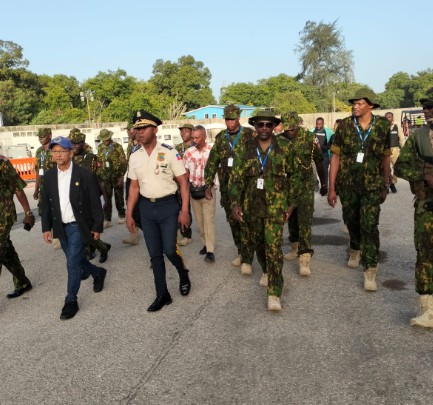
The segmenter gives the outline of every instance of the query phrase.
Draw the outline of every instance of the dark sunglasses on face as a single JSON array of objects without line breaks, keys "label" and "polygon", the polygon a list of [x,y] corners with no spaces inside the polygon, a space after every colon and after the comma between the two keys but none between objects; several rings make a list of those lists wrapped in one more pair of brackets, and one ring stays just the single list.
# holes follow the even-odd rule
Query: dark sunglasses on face
[{"label": "dark sunglasses on face", "polygon": [[274,127],[274,123],[270,122],[257,122],[256,124],[258,128],[262,128],[265,127],[271,129]]}]

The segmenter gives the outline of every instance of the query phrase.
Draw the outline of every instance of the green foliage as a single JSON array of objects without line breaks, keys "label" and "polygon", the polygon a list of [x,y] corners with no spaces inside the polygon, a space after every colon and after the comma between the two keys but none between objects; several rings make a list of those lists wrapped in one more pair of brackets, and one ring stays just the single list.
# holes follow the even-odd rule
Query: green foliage
[{"label": "green foliage", "polygon": [[305,113],[312,113],[316,112],[315,105],[307,100],[299,89],[295,91],[287,91],[276,95],[272,103],[275,112],[280,115],[288,112],[293,111]]}]

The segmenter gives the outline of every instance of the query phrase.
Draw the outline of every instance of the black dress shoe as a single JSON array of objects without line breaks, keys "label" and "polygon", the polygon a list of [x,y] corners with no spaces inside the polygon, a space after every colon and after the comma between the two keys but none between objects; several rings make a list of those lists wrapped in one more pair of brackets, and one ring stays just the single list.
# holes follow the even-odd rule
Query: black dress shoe
[{"label": "black dress shoe", "polygon": [[71,302],[65,302],[65,304],[62,310],[60,317],[61,320],[67,320],[73,318],[79,310],[78,303],[75,301]]},{"label": "black dress shoe", "polygon": [[82,273],[81,278],[82,281],[87,280],[89,278],[90,274],[91,273]]},{"label": "black dress shoe", "polygon": [[210,263],[215,262],[215,257],[213,253],[209,252],[206,255],[205,259],[204,259],[205,261]]},{"label": "black dress shoe", "polygon": [[31,290],[32,288],[32,287],[31,283],[28,283],[27,286],[24,287],[18,290],[16,290],[11,293],[7,294],[7,298],[12,299],[12,298],[16,298],[20,296],[24,293]]},{"label": "black dress shoe", "polygon": [[111,245],[107,243],[107,251],[103,253],[101,253],[99,259],[99,263],[103,263],[107,260],[108,256],[108,252],[111,248]]},{"label": "black dress shoe", "polygon": [[205,245],[199,252],[200,255],[205,255],[207,253],[207,249]]},{"label": "black dress shoe", "polygon": [[397,193],[397,190],[395,184],[392,183],[390,186],[390,189],[392,193]]},{"label": "black dress shoe", "polygon": [[107,272],[104,268],[100,268],[101,271],[99,275],[94,278],[93,288],[94,292],[98,293],[98,292],[102,291],[104,286],[104,282],[106,277]]},{"label": "black dress shoe", "polygon": [[191,283],[188,274],[188,270],[185,269],[185,275],[181,276],[180,279],[179,290],[181,295],[185,296],[189,294],[191,287]]},{"label": "black dress shoe", "polygon": [[169,293],[166,293],[165,295],[157,297],[153,303],[148,307],[147,311],[151,312],[155,312],[161,310],[164,305],[168,305],[172,303],[172,301],[171,297]]}]

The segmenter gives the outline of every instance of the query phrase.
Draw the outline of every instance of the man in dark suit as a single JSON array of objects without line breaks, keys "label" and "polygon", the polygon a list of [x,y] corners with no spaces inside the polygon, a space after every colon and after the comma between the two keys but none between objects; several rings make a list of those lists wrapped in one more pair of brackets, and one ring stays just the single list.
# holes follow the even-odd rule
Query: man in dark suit
[{"label": "man in dark suit", "polygon": [[66,256],[68,273],[67,294],[60,318],[67,319],[73,318],[78,311],[77,294],[80,287],[82,274],[91,274],[94,279],[93,291],[98,292],[102,291],[107,270],[94,265],[87,260],[84,253],[84,246],[93,239],[98,240],[103,229],[103,212],[100,199],[100,194],[96,175],[88,170],[72,163],[73,153],[73,146],[67,138],[61,137],[55,137],[50,143],[49,147],[57,167],[50,170],[45,174],[44,189],[42,197],[42,231],[45,242],[51,243],[54,238],[59,238],[63,250]]}]

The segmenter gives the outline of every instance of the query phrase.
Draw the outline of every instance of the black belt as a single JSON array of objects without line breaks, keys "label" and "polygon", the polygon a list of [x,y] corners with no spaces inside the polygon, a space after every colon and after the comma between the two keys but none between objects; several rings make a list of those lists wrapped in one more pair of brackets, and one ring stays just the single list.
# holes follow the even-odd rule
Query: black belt
[{"label": "black belt", "polygon": [[75,221],[67,223],[63,223],[62,222],[63,226],[70,225],[75,225],[78,223]]},{"label": "black belt", "polygon": [[177,196],[175,194],[171,194],[166,196],[158,198],[148,198],[143,196],[143,199],[150,202],[154,203],[168,200],[173,198]]}]

